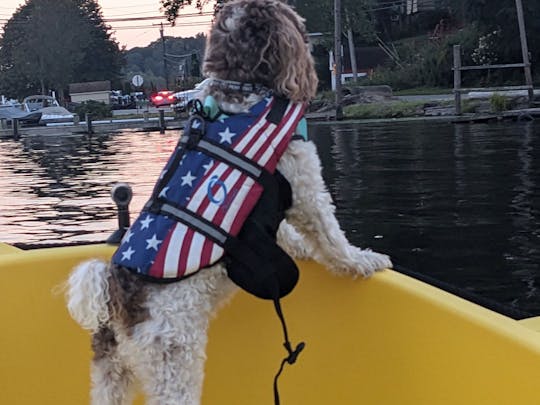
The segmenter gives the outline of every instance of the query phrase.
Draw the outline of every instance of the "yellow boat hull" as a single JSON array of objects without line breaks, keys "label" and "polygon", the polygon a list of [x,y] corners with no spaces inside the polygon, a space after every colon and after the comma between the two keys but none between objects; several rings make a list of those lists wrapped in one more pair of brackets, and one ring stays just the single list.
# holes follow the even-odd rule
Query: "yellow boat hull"
[{"label": "yellow boat hull", "polygon": [[[540,377],[540,338],[535,321],[517,322],[393,271],[382,272],[368,280],[354,280],[334,277],[313,262],[300,262],[301,280],[294,292],[282,301],[293,343],[305,340],[306,346],[296,365],[287,367],[280,381],[282,404],[372,404],[379,405],[490,404],[539,404],[537,387]],[[88,333],[80,329],[66,312],[61,286],[73,266],[84,259],[99,256],[108,258],[114,249],[103,245],[45,249],[24,252],[13,249],[0,249],[0,286],[2,330],[0,334],[0,404],[32,404],[71,405],[88,403],[90,350]],[[221,311],[211,325],[203,404],[273,404],[272,380],[283,354],[281,329],[270,302],[259,300],[241,291],[232,303]]]}]

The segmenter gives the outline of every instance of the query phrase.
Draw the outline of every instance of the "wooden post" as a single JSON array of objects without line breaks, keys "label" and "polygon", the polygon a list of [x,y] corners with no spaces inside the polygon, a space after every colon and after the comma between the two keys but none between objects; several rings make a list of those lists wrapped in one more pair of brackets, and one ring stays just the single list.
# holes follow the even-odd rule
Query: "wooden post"
[{"label": "wooden post", "polygon": [[164,110],[160,109],[159,112],[159,122],[160,134],[164,134],[166,129],[165,122]]},{"label": "wooden post", "polygon": [[92,117],[93,116],[89,113],[86,113],[85,116],[87,131],[88,134],[93,134]]},{"label": "wooden post", "polygon": [[334,21],[335,25],[334,38],[334,59],[335,65],[336,87],[335,92],[336,114],[336,120],[340,120],[343,118],[342,99],[342,86],[341,82],[342,76],[342,47],[341,36],[342,32],[341,9],[341,0],[334,0]]},{"label": "wooden post", "polygon": [[456,115],[462,115],[461,100],[461,49],[460,45],[453,45],[453,60],[454,82],[454,89],[455,109]]},{"label": "wooden post", "polygon": [[515,0],[519,27],[521,47],[524,66],[524,71],[526,83],[528,87],[528,92],[529,104],[532,105],[534,100],[534,94],[532,77],[529,56],[526,34],[523,9],[521,0]]},{"label": "wooden post", "polygon": [[19,120],[17,119],[12,119],[13,139],[19,139]]}]

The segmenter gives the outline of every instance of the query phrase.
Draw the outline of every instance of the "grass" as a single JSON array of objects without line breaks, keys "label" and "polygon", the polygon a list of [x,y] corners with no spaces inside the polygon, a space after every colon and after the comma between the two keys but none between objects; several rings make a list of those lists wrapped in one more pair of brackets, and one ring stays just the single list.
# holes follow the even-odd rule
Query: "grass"
[{"label": "grass", "polygon": [[344,112],[344,117],[348,119],[361,119],[384,118],[396,118],[422,116],[423,114],[423,107],[426,102],[414,101],[416,102],[404,101],[397,101],[393,102],[378,103],[362,104],[358,104],[345,107]]},{"label": "grass", "polygon": [[398,90],[393,92],[394,95],[399,95],[403,96],[410,95],[427,95],[448,94],[452,94],[453,89],[443,88],[420,87],[422,88],[414,88],[410,89]]}]

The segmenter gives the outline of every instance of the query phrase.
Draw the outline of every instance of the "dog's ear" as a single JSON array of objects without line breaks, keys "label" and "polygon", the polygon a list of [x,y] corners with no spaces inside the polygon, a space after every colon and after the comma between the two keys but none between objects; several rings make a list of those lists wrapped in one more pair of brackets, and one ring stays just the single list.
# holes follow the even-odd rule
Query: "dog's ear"
[{"label": "dog's ear", "polygon": [[304,23],[304,19],[297,14],[291,7],[284,3],[277,1],[276,7],[279,11],[277,14],[274,32],[270,33],[275,37],[276,63],[279,67],[276,71],[274,89],[278,94],[294,101],[305,102],[310,101],[315,95],[317,90],[318,80],[314,65],[314,61],[312,57],[307,34]]}]

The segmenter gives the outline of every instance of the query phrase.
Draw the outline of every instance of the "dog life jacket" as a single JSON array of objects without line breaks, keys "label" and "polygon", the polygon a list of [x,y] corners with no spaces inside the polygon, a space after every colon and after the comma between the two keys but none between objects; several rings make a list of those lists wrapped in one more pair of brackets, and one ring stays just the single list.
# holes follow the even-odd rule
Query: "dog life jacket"
[{"label": "dog life jacket", "polygon": [[[305,105],[273,96],[263,100],[252,107],[249,112],[233,115],[213,121],[206,120],[199,115],[193,115],[187,123],[184,133],[155,186],[152,196],[137,219],[127,232],[112,260],[115,264],[157,281],[173,281],[181,279],[215,263],[228,252],[235,256],[237,252],[244,250],[237,238],[243,225],[260,198],[265,184],[274,184],[272,177],[279,159],[287,147],[296,128],[303,115]],[[239,260],[247,265],[254,262],[252,249]]]}]

